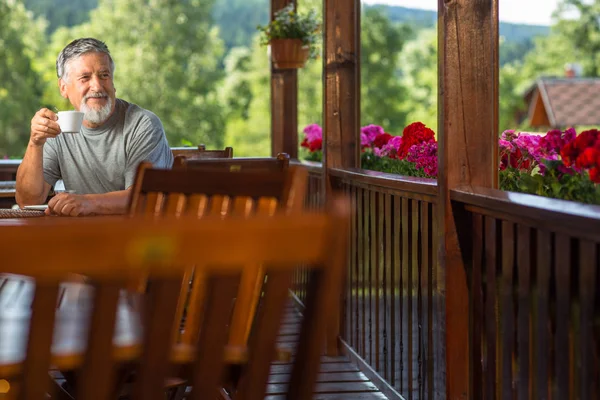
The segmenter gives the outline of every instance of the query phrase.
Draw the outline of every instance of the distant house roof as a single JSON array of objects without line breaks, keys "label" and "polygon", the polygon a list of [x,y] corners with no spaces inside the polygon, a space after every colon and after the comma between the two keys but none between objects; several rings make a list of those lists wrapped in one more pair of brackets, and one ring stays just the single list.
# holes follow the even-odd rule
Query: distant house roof
[{"label": "distant house roof", "polygon": [[542,127],[561,128],[573,126],[579,126],[600,125],[600,79],[588,78],[540,78],[525,94],[525,99],[529,104],[528,118],[531,126],[536,127]]}]

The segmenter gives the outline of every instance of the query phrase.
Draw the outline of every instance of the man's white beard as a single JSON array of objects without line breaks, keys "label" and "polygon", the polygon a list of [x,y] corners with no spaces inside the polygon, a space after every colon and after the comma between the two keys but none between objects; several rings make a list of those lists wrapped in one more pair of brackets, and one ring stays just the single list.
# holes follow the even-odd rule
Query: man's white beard
[{"label": "man's white beard", "polygon": [[82,100],[80,106],[80,111],[85,112],[84,119],[85,120],[93,124],[100,124],[106,121],[110,115],[112,108],[112,99],[107,96],[107,103],[99,109],[95,109],[90,107],[86,104],[87,99],[97,97],[93,95],[91,96],[85,96]]}]

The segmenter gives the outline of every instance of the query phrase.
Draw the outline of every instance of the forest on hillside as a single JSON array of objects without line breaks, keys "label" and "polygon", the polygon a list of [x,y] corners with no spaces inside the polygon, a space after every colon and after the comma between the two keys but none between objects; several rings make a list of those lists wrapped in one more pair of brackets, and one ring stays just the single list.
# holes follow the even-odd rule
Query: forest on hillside
[{"label": "forest on hillside", "polygon": [[[0,0],[0,36],[5,40],[0,55],[0,156],[21,157],[28,140],[29,121],[36,110],[43,106],[70,108],[56,88],[55,59],[62,47],[77,37],[94,36],[108,43],[116,63],[115,85],[121,97],[151,110],[161,117],[171,146],[204,143],[210,147],[234,146],[237,156],[268,154],[270,125],[269,108],[269,62],[266,49],[260,45],[255,27],[268,21],[269,0],[184,0],[177,2],[155,0],[149,8],[147,0]],[[386,6],[369,6],[362,9],[361,90],[361,120],[363,125],[375,123],[398,135],[409,122],[420,120],[435,130],[437,125],[437,41],[434,12]],[[501,24],[500,129],[517,128],[520,121],[514,120],[518,110],[524,107],[522,94],[541,75],[562,75],[565,63],[576,62],[582,64],[585,76],[599,76],[600,48],[600,29],[597,24],[586,23],[600,16],[600,0],[582,8],[576,0],[562,0],[553,27]],[[299,72],[299,131],[307,124],[321,122],[322,62],[312,61]],[[298,6],[301,12],[313,8],[321,12],[322,0],[304,0]],[[566,19],[567,8],[580,7],[578,20]]]}]

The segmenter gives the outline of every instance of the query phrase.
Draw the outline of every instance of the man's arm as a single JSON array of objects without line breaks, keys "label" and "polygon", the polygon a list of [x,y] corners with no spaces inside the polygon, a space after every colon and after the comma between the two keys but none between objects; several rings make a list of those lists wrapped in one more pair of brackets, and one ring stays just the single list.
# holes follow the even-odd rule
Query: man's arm
[{"label": "man's arm", "polygon": [[16,199],[18,204],[22,207],[25,205],[40,204],[45,201],[51,187],[44,179],[43,168],[43,150],[46,140],[57,136],[61,131],[56,119],[56,114],[45,108],[38,111],[32,119],[31,126],[30,140],[21,164],[18,168],[16,182]]},{"label": "man's arm", "polygon": [[120,191],[110,192],[102,194],[87,194],[81,195],[69,193],[59,193],[48,202],[49,207],[46,211],[46,214],[51,215],[76,216],[95,215],[109,215],[124,214],[128,211],[129,197],[131,192],[131,188]]}]

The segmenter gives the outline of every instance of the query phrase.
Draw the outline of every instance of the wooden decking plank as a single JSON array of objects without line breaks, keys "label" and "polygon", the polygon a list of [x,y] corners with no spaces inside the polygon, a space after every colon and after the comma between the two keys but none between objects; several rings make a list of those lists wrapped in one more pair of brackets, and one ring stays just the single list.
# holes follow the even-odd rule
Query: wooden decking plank
[{"label": "wooden decking plank", "polygon": [[[318,394],[333,393],[341,393],[378,392],[378,390],[371,382],[318,382],[315,387],[314,393]],[[281,384],[268,384],[266,393],[270,395],[273,394],[283,394],[287,393],[288,383],[283,383]]]},{"label": "wooden decking plank", "polygon": [[299,336],[297,335],[282,335],[277,338],[277,342],[280,343],[297,343],[299,339]]},{"label": "wooden decking plank", "polygon": [[[345,393],[315,394],[311,400],[387,400],[386,396],[379,392],[373,392],[369,393]],[[265,400],[285,400],[285,395],[270,395],[266,397],[265,396]]]},{"label": "wooden decking plank", "polygon": [[[318,375],[317,382],[369,382],[369,379],[361,372],[336,372],[332,373],[322,373]],[[290,378],[290,374],[279,374],[277,375],[271,375],[269,378],[268,383],[272,384],[279,383],[287,383]]]},{"label": "wooden decking plank", "polygon": [[279,332],[279,335],[298,335],[300,331],[300,324],[298,323],[294,323],[290,324],[283,324]]},{"label": "wooden decking plank", "polygon": [[[360,369],[352,363],[350,357],[346,356],[330,357],[322,356],[320,372],[318,376],[313,400],[388,400]],[[296,353],[296,345],[298,341],[302,322],[302,315],[294,308],[288,306],[277,340],[278,346],[289,350],[293,357]],[[293,361],[287,362],[277,362],[272,364],[268,383],[266,400],[285,400],[285,394],[293,365]]]},{"label": "wooden decking plank", "polygon": [[[321,365],[320,372],[359,372],[359,370],[356,366],[349,363],[327,363]],[[271,368],[271,374],[287,374],[291,373],[292,364],[281,364],[279,365],[273,365]]]},{"label": "wooden decking plank", "polygon": [[[321,359],[321,364],[342,363],[346,363],[350,362],[350,358],[343,356],[332,357],[326,356],[322,356]],[[293,360],[290,361],[274,362],[273,365],[278,365],[293,364]],[[284,345],[281,345],[277,347],[280,349],[290,350],[290,348]],[[295,350],[291,353],[295,354]]]}]

